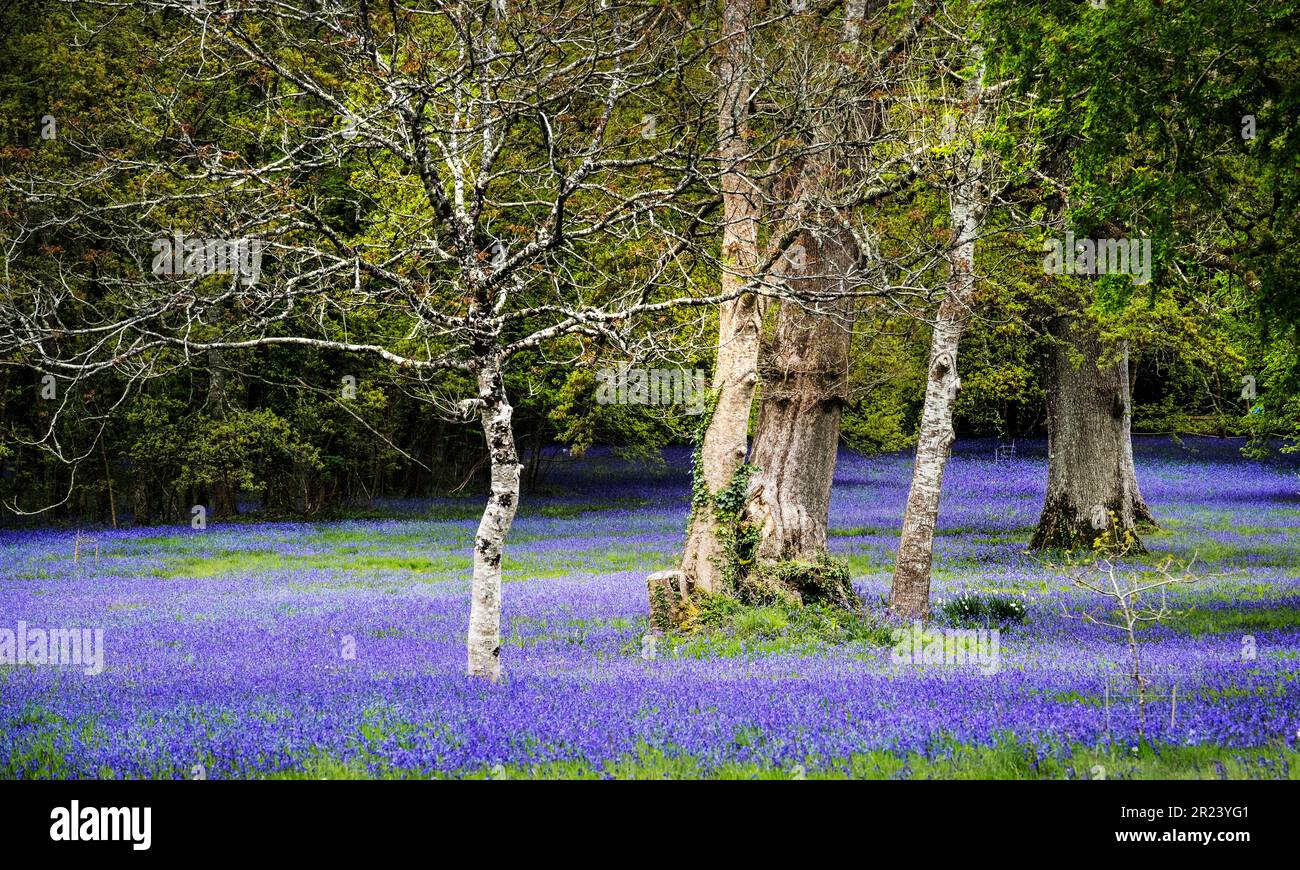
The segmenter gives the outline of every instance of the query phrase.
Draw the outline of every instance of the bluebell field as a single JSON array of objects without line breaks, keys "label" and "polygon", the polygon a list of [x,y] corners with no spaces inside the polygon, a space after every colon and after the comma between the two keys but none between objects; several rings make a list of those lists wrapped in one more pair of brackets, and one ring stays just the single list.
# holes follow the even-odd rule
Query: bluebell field
[{"label": "bluebell field", "polygon": [[[1025,552],[1042,500],[1047,467],[1042,444],[1020,444],[1015,459],[995,463],[992,442],[960,443],[947,474],[935,559],[935,604],[968,592],[1017,599],[1026,607],[1024,622],[1001,625],[998,670],[894,662],[888,644],[785,636],[781,625],[731,644],[661,643],[647,656],[645,575],[672,566],[682,544],[689,497],[689,454],[669,450],[662,465],[631,465],[601,451],[559,464],[545,492],[526,499],[507,546],[501,684],[490,685],[464,677],[470,547],[480,504],[472,499],[387,505],[391,519],[313,523],[240,523],[96,531],[74,560],[72,530],[0,531],[0,624],[103,629],[103,672],[72,666],[0,665],[0,774],[9,777],[252,777],[278,775],[460,776],[646,773],[900,775],[983,748],[1014,746],[1025,775],[1090,776],[1091,760],[1208,751],[1215,770],[1255,760],[1254,775],[1291,776],[1300,725],[1300,483],[1294,459],[1246,460],[1235,441],[1136,438],[1140,485],[1163,530],[1144,536],[1151,553],[1120,567],[1149,572],[1168,556],[1200,579],[1170,593],[1171,617],[1141,633],[1142,666],[1152,685],[1142,734],[1122,635],[1071,617],[1098,606],[1096,596],[1072,586],[1060,559]],[[864,457],[845,453],[840,457],[831,506],[832,550],[847,561],[870,620],[882,621],[911,464],[909,454]]]}]

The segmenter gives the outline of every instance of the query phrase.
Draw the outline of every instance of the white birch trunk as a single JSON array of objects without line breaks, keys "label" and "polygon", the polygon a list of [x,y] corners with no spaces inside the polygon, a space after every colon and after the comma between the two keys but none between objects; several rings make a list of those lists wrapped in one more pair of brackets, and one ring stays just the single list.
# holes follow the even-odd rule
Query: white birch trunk
[{"label": "white birch trunk", "polygon": [[960,384],[957,366],[957,352],[965,321],[964,305],[951,298],[942,305],[933,331],[926,393],[912,479],[904,516],[890,603],[892,610],[905,618],[924,618],[929,612],[929,593],[934,538],[937,521],[943,475],[955,436],[953,410]]},{"label": "white birch trunk", "polygon": [[[974,264],[976,241],[989,202],[977,143],[973,142],[956,155],[949,197],[952,242],[946,255],[948,270],[947,295],[938,312],[932,335],[925,398],[911,485],[904,515],[890,601],[891,610],[908,619],[928,616],[934,535],[937,524],[943,474],[956,436],[952,417],[961,382],[958,370],[958,347],[967,321],[975,287]],[[980,135],[984,119],[982,65],[978,65],[967,84],[965,96],[974,110],[972,137]],[[983,54],[977,45],[971,51],[977,62]]]},{"label": "white birch trunk", "polygon": [[501,676],[500,639],[503,547],[519,503],[521,468],[516,449],[512,427],[512,413],[499,366],[489,365],[480,370],[478,376],[481,422],[490,456],[491,493],[475,537],[468,642],[468,675],[496,681]]}]

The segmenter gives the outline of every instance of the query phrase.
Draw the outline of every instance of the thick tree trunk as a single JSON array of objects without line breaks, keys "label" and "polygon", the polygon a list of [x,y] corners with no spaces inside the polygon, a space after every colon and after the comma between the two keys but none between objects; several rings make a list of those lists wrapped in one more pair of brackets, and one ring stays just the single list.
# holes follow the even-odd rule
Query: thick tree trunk
[{"label": "thick tree trunk", "polygon": [[[761,407],[750,462],[754,466],[745,518],[760,529],[757,557],[764,560],[817,561],[828,553],[829,500],[835,469],[843,406],[846,402],[853,307],[848,298],[811,307],[789,299],[781,304],[772,341],[763,358]],[[785,276],[791,290],[800,294],[841,291],[858,255],[853,238],[841,229],[802,233],[793,249],[802,254],[801,262],[787,260]],[[834,149],[822,152],[800,168],[801,176],[794,184],[796,198],[813,195],[835,179],[839,158]],[[867,0],[849,0],[844,5],[841,57],[850,58],[857,52]],[[834,143],[840,132],[828,125],[817,133],[821,142]],[[822,223],[835,226],[833,218]]]},{"label": "thick tree trunk", "polygon": [[501,675],[500,637],[503,547],[518,506],[520,490],[521,466],[517,453],[512,426],[512,408],[508,400],[499,366],[486,366],[478,373],[480,418],[490,457],[491,492],[475,538],[468,643],[468,675],[496,681]]},{"label": "thick tree trunk", "polygon": [[[827,553],[829,501],[836,460],[842,410],[846,398],[852,309],[849,299],[819,304],[817,311],[790,299],[781,303],[772,343],[763,356],[760,412],[750,462],[756,469],[751,479],[747,518],[761,530],[757,555],[762,559],[813,562]],[[798,242],[804,252],[804,277],[787,277],[802,292],[830,289],[839,283],[854,259],[852,241],[833,235],[819,239],[805,232]]]},{"label": "thick tree trunk", "polygon": [[[949,199],[951,243],[947,252],[946,296],[937,313],[931,340],[926,392],[910,490],[904,516],[890,600],[891,609],[903,618],[916,619],[928,616],[934,538],[937,525],[943,475],[956,435],[952,416],[961,382],[958,370],[958,348],[970,313],[975,287],[974,265],[976,242],[988,205],[981,160],[975,139],[982,130],[987,111],[983,103],[982,67],[978,67],[967,82],[966,97],[974,111],[970,143],[958,151],[952,166]],[[983,57],[977,46],[972,53],[976,61]]]},{"label": "thick tree trunk", "polygon": [[1049,450],[1048,486],[1042,513],[1030,546],[1036,549],[1056,548],[1087,549],[1100,537],[1111,547],[1129,546],[1135,551],[1142,551],[1134,510],[1135,496],[1129,421],[1131,413],[1126,353],[1108,362],[1097,329],[1076,315],[1061,316],[1052,326],[1054,341],[1047,377]]},{"label": "thick tree trunk", "polygon": [[[757,208],[752,180],[747,176],[749,66],[752,49],[751,25],[753,0],[724,0],[720,76],[719,134],[724,223],[721,256],[723,293],[742,287],[750,278],[757,261]],[[763,298],[748,294],[722,304],[719,319],[719,344],[713,386],[717,400],[701,444],[699,466],[694,471],[711,495],[727,485],[747,455],[748,425],[756,385],[760,332],[765,306]],[[681,567],[695,589],[708,593],[720,591],[721,578],[717,524],[711,509],[694,510]]]}]

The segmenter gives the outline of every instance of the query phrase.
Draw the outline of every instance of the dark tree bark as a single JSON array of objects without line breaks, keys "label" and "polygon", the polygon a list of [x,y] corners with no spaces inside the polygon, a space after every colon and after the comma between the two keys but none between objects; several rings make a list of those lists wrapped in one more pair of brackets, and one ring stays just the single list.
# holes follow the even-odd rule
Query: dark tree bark
[{"label": "dark tree bark", "polygon": [[[205,412],[211,419],[219,421],[226,419],[229,403],[224,357],[222,350],[213,348],[206,351],[209,377],[209,389],[205,402]],[[212,483],[214,518],[227,518],[238,514],[238,497],[224,474]]]},{"label": "dark tree bark", "polygon": [[[773,339],[762,355],[760,412],[750,462],[756,469],[751,479],[747,518],[761,529],[757,556],[763,559],[813,561],[827,553],[827,532],[830,492],[836,461],[842,410],[847,397],[847,377],[852,318],[851,302],[844,299],[812,307],[790,300],[781,302]],[[834,233],[820,238],[805,232],[798,242],[805,254],[803,277],[788,279],[800,291],[830,290],[841,281],[853,261],[853,242]]]},{"label": "dark tree bark", "polygon": [[148,525],[152,523],[153,514],[149,488],[138,469],[132,468],[132,524],[136,526]]},{"label": "dark tree bark", "polygon": [[1128,544],[1134,551],[1142,551],[1134,508],[1137,497],[1129,428],[1131,412],[1126,351],[1108,356],[1096,328],[1076,315],[1058,317],[1050,329],[1054,340],[1047,372],[1049,452],[1048,486],[1042,513],[1030,546],[1036,549],[1059,548],[1077,549],[1090,547],[1100,536],[1111,548]]}]

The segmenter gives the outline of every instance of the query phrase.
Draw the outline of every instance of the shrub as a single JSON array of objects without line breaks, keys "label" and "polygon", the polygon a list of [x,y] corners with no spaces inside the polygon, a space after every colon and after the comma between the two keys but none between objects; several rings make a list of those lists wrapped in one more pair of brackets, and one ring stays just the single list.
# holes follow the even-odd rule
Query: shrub
[{"label": "shrub", "polygon": [[952,599],[940,603],[938,609],[944,618],[954,625],[965,627],[991,627],[995,625],[1006,625],[1023,623],[1026,615],[1026,608],[1023,602],[1009,596],[990,594],[963,593]]}]

